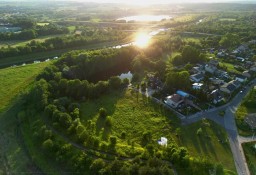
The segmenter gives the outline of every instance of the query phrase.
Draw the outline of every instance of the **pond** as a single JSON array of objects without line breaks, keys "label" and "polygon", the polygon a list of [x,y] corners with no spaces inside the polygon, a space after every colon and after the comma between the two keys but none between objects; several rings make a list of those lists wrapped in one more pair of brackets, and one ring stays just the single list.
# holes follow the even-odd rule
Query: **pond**
[{"label": "pond", "polygon": [[155,22],[159,21],[171,19],[173,17],[166,15],[140,15],[136,16],[130,16],[119,18],[115,21],[120,21],[120,20],[128,22],[133,21],[140,22],[144,22],[157,21]]},{"label": "pond", "polygon": [[132,77],[133,76],[131,72],[130,71],[126,73],[123,73],[120,75],[119,76],[120,79],[122,80],[126,78],[130,80],[128,81],[131,81]]},{"label": "pond", "polygon": [[10,27],[0,26],[0,33],[11,32],[17,32],[21,31],[21,28],[19,27]]}]

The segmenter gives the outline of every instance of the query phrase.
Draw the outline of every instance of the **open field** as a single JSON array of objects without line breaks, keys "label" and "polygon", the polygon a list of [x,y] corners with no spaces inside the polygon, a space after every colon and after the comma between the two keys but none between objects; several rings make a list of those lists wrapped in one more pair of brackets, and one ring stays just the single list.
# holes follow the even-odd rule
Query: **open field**
[{"label": "open field", "polygon": [[[209,121],[201,121],[185,127],[181,127],[181,133],[179,137],[180,139],[179,144],[187,147],[191,155],[198,156],[206,157],[211,160],[215,162],[219,162],[223,164],[225,168],[233,171],[236,172],[236,169],[232,158],[232,154],[227,137],[227,135],[224,129],[218,125],[213,122]],[[201,134],[197,134],[197,133],[200,128],[202,129],[202,133]]]},{"label": "open field", "polygon": [[[227,140],[227,136],[223,128],[210,121],[199,122],[189,126],[181,126],[178,119],[171,112],[156,104],[139,94],[134,93],[130,90],[122,92],[109,94],[104,96],[99,99],[83,103],[81,107],[81,118],[82,122],[86,122],[87,120],[91,120],[95,122],[98,130],[101,131],[102,124],[99,122],[98,111],[102,106],[107,110],[107,114],[111,117],[113,125],[111,130],[106,134],[118,136],[118,145],[124,145],[131,142],[135,144],[138,149],[142,149],[140,142],[143,133],[148,132],[152,133],[152,139],[155,144],[162,136],[166,137],[171,142],[176,142],[178,145],[187,147],[191,155],[196,156],[205,157],[214,162],[219,162],[223,163],[224,167],[232,171],[236,171],[233,160],[231,151]],[[199,128],[203,130],[202,135],[198,136],[196,133]],[[126,136],[126,140],[121,139],[121,133],[125,133]],[[98,135],[100,136],[104,139],[104,135]]]},{"label": "open field", "polygon": [[256,173],[256,146],[255,148],[256,142],[251,142],[249,143],[243,143],[242,145],[246,159],[248,167],[250,171],[251,175],[255,175]]},{"label": "open field", "polygon": [[24,46],[32,41],[41,42],[43,42],[48,39],[56,37],[65,36],[62,34],[58,34],[60,35],[56,35],[44,36],[29,40],[25,41],[19,41],[21,40],[15,41],[0,41],[0,47],[6,47],[11,46],[13,47]]},{"label": "open field", "polygon": [[21,56],[9,57],[0,59],[0,68],[2,68],[14,65],[26,63],[30,62],[31,63],[36,60],[44,60],[50,58],[52,58],[56,56],[60,56],[60,55],[69,51],[76,50],[81,50],[85,49],[85,50],[105,48],[114,46],[126,43],[129,43],[129,41],[127,38],[126,40],[118,42],[107,42],[95,44],[90,44],[83,46],[67,49],[63,49],[45,52],[34,53],[26,55]]},{"label": "open field", "polygon": [[256,89],[252,89],[248,95],[245,98],[241,104],[237,109],[236,114],[236,123],[238,130],[239,134],[243,136],[249,136],[253,135],[254,132],[251,129],[248,124],[244,122],[245,117],[249,114],[252,113],[256,113],[256,107],[255,109],[256,99]]},{"label": "open field", "polygon": [[12,68],[0,69],[0,83],[1,81],[0,88],[0,100],[1,98],[0,105],[0,112],[7,108],[17,96],[20,92],[24,90],[34,81],[36,76],[48,65],[52,63],[50,62],[44,62],[44,63],[29,65],[17,67]]},{"label": "open field", "polygon": [[0,174],[26,174],[37,173],[38,171],[37,166],[36,168],[28,153],[26,148],[24,147],[24,143],[19,130],[19,125],[16,117],[18,112],[22,109],[22,101],[18,96],[21,92],[26,90],[33,82],[35,78],[47,65],[51,64],[51,62],[46,62],[41,64],[29,65],[22,67],[0,69],[0,82],[1,80],[0,88],[0,96],[1,100],[0,105],[0,146]]}]

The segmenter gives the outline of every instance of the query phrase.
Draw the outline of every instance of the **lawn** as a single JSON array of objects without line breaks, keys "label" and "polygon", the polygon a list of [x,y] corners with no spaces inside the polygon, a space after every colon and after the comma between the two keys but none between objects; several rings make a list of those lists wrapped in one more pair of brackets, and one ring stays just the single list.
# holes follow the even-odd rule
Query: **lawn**
[{"label": "lawn", "polygon": [[227,72],[239,73],[237,74],[241,73],[240,72],[236,70],[233,64],[224,62],[220,62],[219,65],[219,66],[223,68],[227,68]]},{"label": "lawn", "polygon": [[245,117],[249,114],[252,113],[256,113],[256,107],[255,109],[256,103],[256,89],[252,89],[249,93],[243,100],[241,104],[237,109],[236,114],[236,124],[238,129],[238,133],[243,136],[249,136],[253,135],[254,132],[251,129],[248,124],[244,122]]},{"label": "lawn", "polygon": [[[191,155],[198,156],[206,157],[214,162],[218,162],[222,163],[225,169],[228,169],[233,171],[236,172],[236,169],[234,163],[232,154],[227,137],[227,135],[224,129],[220,126],[211,121],[205,120],[192,124],[188,126],[182,126],[181,129],[181,133],[179,137],[178,136],[180,145],[186,146],[188,149]],[[203,132],[201,132],[197,130],[201,130]]]},{"label": "lawn", "polygon": [[47,22],[42,22],[40,23],[35,24],[39,26],[45,26],[50,24]]},{"label": "lawn", "polygon": [[243,143],[242,145],[246,159],[248,167],[250,171],[251,175],[255,175],[256,173],[256,146],[255,148],[256,142],[251,142],[249,143]]},{"label": "lawn", "polygon": [[[178,145],[187,147],[191,155],[196,156],[205,157],[209,159],[213,162],[219,162],[223,163],[224,167],[232,171],[236,171],[226,134],[223,128],[209,121],[200,122],[187,126],[182,126],[175,115],[161,106],[152,102],[145,97],[130,90],[120,92],[116,92],[103,96],[99,99],[86,102],[81,105],[81,114],[82,122],[86,122],[88,119],[94,121],[99,132],[99,136],[102,136],[100,131],[102,126],[99,122],[98,110],[103,107],[107,110],[107,114],[112,118],[112,129],[107,133],[118,137],[117,145],[126,145],[133,142],[137,149],[142,149],[140,143],[143,133],[147,132],[151,132],[153,142],[157,142],[162,136],[166,137],[170,141],[175,141]],[[203,133],[200,136],[196,134],[199,128],[202,128]],[[125,133],[125,139],[121,139],[122,133]]]},{"label": "lawn", "polygon": [[34,81],[36,76],[48,65],[52,63],[50,62],[45,62],[38,64],[34,64],[23,66],[11,68],[0,69],[0,83],[1,81],[0,88],[0,100],[1,98],[0,105],[0,112],[1,112],[8,107],[19,93],[24,90]]},{"label": "lawn", "polygon": [[[149,100],[145,97],[138,93],[138,102],[136,93],[131,90],[121,92],[113,92],[112,94],[106,95],[96,100],[83,103],[81,107],[82,121],[86,121],[89,119],[95,121],[99,130],[101,129],[101,125],[98,123],[98,111],[102,106],[107,110],[107,114],[112,117],[113,124],[111,132],[111,135],[114,135],[120,138],[122,132],[126,132],[126,140],[133,142],[139,146],[142,134],[147,131],[150,131],[155,142],[162,136],[168,137],[171,140],[173,136],[170,131],[173,130],[172,125],[179,123],[178,119],[170,112],[162,109],[159,105],[156,105]],[[123,141],[121,139],[118,141],[122,144]],[[173,123],[174,124],[170,124],[170,118]]]},{"label": "lawn", "polygon": [[33,65],[29,65],[22,67],[0,69],[0,82],[1,80],[0,89],[0,96],[1,100],[0,105],[0,164],[0,174],[27,174],[34,173],[38,172],[35,166],[31,160],[26,148],[24,147],[23,140],[20,134],[19,127],[17,123],[16,117],[18,112],[22,110],[21,106],[22,100],[18,96],[22,91],[29,87],[29,86],[34,80],[36,75],[41,71],[48,65],[52,63],[47,62],[39,64]]}]

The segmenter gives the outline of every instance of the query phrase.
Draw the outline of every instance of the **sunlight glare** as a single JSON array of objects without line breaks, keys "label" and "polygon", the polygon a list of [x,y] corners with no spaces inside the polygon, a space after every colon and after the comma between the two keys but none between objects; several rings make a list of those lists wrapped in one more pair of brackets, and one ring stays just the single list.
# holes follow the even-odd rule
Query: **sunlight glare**
[{"label": "sunlight glare", "polygon": [[141,33],[137,34],[134,44],[139,47],[142,48],[143,48],[147,47],[151,38],[151,36],[145,33]]}]

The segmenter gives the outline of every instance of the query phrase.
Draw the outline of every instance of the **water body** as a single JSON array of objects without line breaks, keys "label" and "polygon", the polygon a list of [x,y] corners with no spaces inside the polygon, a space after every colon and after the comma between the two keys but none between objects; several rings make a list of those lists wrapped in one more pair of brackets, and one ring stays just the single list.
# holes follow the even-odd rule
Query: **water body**
[{"label": "water body", "polygon": [[131,81],[132,77],[133,76],[131,72],[130,71],[126,73],[123,73],[118,77],[122,80],[126,78],[130,80],[128,81]]},{"label": "water body", "polygon": [[156,21],[156,22],[158,21],[171,19],[173,17],[166,15],[139,15],[137,16],[129,16],[121,18],[118,18],[117,21],[123,20],[124,21],[128,22],[132,21],[141,22],[145,22]]},{"label": "water body", "polygon": [[[147,34],[150,38],[160,33],[161,32],[167,31],[170,29],[168,28],[163,28],[159,29],[152,31]],[[135,41],[121,45],[118,45],[111,48],[114,48],[119,49],[123,47],[127,47],[130,46],[135,45]]]},{"label": "water body", "polygon": [[21,31],[21,28],[19,27],[11,27],[1,26],[0,29],[0,33],[11,32],[17,32]]}]

